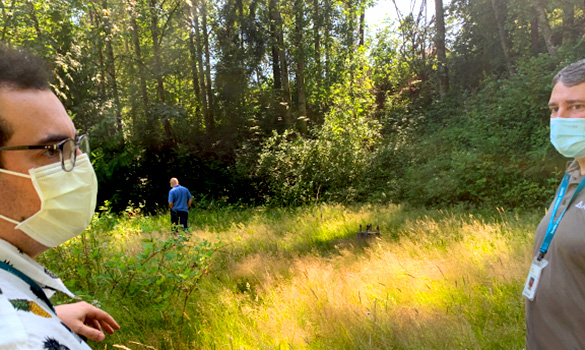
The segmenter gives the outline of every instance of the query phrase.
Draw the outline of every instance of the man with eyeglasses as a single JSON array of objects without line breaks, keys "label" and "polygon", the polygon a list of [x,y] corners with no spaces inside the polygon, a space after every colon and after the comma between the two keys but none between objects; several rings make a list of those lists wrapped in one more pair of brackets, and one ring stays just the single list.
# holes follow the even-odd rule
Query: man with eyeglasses
[{"label": "man with eyeglasses", "polygon": [[81,338],[103,341],[106,333],[112,333],[120,327],[108,313],[86,302],[53,306],[49,299],[57,290],[73,298],[73,295],[56,276],[34,261],[41,253],[78,235],[88,226],[96,206],[97,182],[89,157],[87,137],[78,135],[74,126],[63,105],[50,89],[48,82],[49,73],[43,62],[28,52],[0,45],[0,349],[91,349]]}]

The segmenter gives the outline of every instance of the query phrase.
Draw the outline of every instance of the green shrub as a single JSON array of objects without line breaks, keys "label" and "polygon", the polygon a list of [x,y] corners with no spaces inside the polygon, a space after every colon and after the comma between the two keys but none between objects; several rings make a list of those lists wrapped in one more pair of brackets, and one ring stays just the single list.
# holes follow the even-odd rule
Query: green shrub
[{"label": "green shrub", "polygon": [[[189,325],[184,316],[188,301],[203,276],[210,272],[213,253],[222,246],[220,241],[213,243],[191,237],[190,233],[170,234],[168,215],[144,216],[140,208],[129,206],[125,212],[119,215],[112,214],[106,204],[101,213],[95,215],[91,225],[82,235],[69,241],[65,244],[44,253],[39,261],[49,269],[57,272],[71,291],[87,301],[103,307],[122,323],[140,323],[144,328],[127,331],[144,340],[143,336],[148,330],[167,329],[181,330]],[[148,313],[138,311],[144,309],[155,311]]]},{"label": "green shrub", "polygon": [[[549,141],[547,100],[550,93],[551,77],[556,68],[557,60],[542,56],[527,61],[519,66],[516,74],[508,79],[486,78],[478,92],[468,94],[468,99],[460,100],[452,96],[446,101],[434,103],[428,110],[411,108],[412,118],[418,121],[417,126],[410,134],[408,143],[399,144],[395,153],[404,159],[399,163],[407,167],[394,182],[399,201],[405,200],[415,205],[449,205],[462,202],[467,203],[514,207],[544,207],[552,197],[560,170],[564,168],[565,160],[556,154]],[[390,133],[388,137],[395,138],[401,133],[399,129],[396,133]]]},{"label": "green shrub", "polygon": [[371,91],[371,82],[363,71],[357,70],[342,83],[334,88],[333,109],[326,115],[323,126],[313,128],[309,136],[301,136],[291,129],[281,134],[275,134],[264,144],[256,169],[256,175],[264,180],[269,192],[267,201],[273,204],[300,204],[320,200],[343,202],[352,201],[360,196],[359,191],[366,175],[373,153],[380,140],[379,124],[369,116],[373,106]]}]

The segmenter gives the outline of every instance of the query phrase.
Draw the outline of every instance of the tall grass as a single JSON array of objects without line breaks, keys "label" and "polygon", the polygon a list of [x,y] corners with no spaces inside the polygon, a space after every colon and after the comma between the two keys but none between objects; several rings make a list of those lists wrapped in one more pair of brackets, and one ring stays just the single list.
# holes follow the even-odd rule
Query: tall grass
[{"label": "tall grass", "polygon": [[[116,300],[116,293],[102,294],[108,287],[88,292],[100,301],[102,307],[118,318],[123,328],[103,344],[92,344],[93,348],[164,349],[524,349],[524,319],[521,289],[529,265],[534,229],[542,213],[533,212],[513,213],[501,209],[477,210],[458,208],[447,210],[414,209],[398,205],[383,206],[371,205],[354,206],[318,205],[309,207],[280,209],[246,209],[230,208],[192,211],[190,217],[192,231],[186,244],[195,247],[201,242],[221,240],[222,246],[210,256],[210,272],[201,276],[191,294],[170,294],[171,300],[161,308],[136,299]],[[102,235],[124,237],[123,244],[128,246],[128,254],[140,254],[139,243],[145,236],[165,238],[169,236],[167,215],[148,218],[119,220]],[[356,238],[359,225],[371,224],[380,226],[381,237],[367,240]],[[149,222],[156,223],[157,230],[145,232]]]}]

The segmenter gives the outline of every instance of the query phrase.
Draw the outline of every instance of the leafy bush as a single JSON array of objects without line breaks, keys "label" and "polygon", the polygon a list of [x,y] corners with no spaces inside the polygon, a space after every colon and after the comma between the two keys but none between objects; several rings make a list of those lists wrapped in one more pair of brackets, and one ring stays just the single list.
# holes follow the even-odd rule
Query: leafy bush
[{"label": "leafy bush", "polygon": [[[220,241],[214,243],[204,240],[192,239],[188,233],[170,235],[161,227],[170,227],[167,215],[151,217],[143,215],[141,208],[129,207],[121,216],[112,214],[106,205],[101,213],[94,216],[91,226],[80,236],[44,253],[40,260],[49,269],[57,271],[71,291],[90,302],[124,307],[109,310],[120,322],[128,318],[143,325],[145,329],[181,329],[187,325],[183,317],[187,303],[202,277],[211,271],[211,259],[215,251],[222,246]],[[134,311],[146,308],[159,312],[152,314]],[[161,221],[162,216],[168,220]],[[137,320],[136,316],[145,318]]]},{"label": "leafy bush", "polygon": [[[403,143],[396,152],[405,157],[410,157],[410,162],[402,161],[407,167],[396,184],[396,193],[404,195],[398,200],[405,200],[416,205],[447,205],[463,202],[475,204],[485,203],[498,206],[531,207],[546,205],[552,196],[559,171],[564,168],[565,160],[556,154],[549,141],[547,100],[550,93],[550,82],[556,66],[556,60],[546,56],[542,56],[527,61],[520,65],[516,74],[509,79],[489,78],[484,81],[480,90],[464,100],[457,99],[434,103],[422,117],[422,109],[412,110],[412,117],[419,121],[414,133],[410,132],[409,144]],[[395,138],[400,131],[388,136]]]},{"label": "leafy bush", "polygon": [[370,91],[372,87],[365,71],[357,70],[347,76],[345,82],[334,87],[333,108],[326,116],[322,126],[313,128],[309,137],[300,136],[294,131],[289,130],[281,134],[275,134],[266,141],[260,155],[256,169],[256,175],[264,180],[269,192],[268,201],[274,204],[299,204],[319,200],[337,201],[342,202],[354,200],[360,196],[359,190],[366,174],[373,153],[380,140],[380,124],[369,116],[373,106],[373,99]]}]

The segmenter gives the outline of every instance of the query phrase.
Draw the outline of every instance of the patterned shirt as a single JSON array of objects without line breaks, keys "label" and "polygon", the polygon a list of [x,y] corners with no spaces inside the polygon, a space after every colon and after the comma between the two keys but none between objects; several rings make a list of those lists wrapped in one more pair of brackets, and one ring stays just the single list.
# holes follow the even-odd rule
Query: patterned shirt
[{"label": "patterned shirt", "polygon": [[36,262],[31,258],[9,243],[0,238],[0,350],[86,350],[91,349],[82,339],[71,331],[57,316],[52,305],[48,299],[57,291],[62,292],[73,298],[75,296],[67,289],[59,278]]}]

